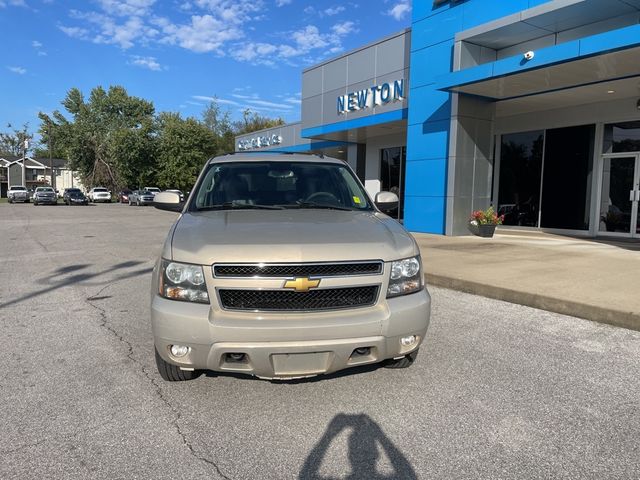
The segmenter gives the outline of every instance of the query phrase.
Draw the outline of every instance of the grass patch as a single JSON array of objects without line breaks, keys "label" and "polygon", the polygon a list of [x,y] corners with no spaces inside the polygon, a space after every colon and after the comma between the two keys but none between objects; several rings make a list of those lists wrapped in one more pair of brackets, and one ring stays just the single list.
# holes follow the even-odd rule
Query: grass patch
[{"label": "grass patch", "polygon": [[7,203],[8,201],[8,199],[6,198],[0,198],[0,203]]}]

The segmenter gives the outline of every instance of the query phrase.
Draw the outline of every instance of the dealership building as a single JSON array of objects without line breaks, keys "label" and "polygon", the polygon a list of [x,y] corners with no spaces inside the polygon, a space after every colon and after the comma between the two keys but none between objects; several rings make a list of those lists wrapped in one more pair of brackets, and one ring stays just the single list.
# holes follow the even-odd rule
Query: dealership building
[{"label": "dealership building", "polygon": [[505,227],[592,236],[640,237],[640,0],[425,0],[413,2],[412,27],[302,71],[301,121],[235,138],[237,151],[267,151],[314,152],[344,159],[351,165],[373,197],[378,191],[395,191],[402,201],[397,215],[410,231],[452,235],[467,234],[469,213],[491,205],[505,217]]}]

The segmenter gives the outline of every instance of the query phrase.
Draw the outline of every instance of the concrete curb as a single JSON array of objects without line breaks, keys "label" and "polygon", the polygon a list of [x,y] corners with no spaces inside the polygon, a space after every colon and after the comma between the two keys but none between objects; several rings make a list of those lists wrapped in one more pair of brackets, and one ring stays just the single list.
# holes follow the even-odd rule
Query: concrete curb
[{"label": "concrete curb", "polygon": [[578,317],[597,322],[630,329],[640,331],[640,312],[629,312],[569,301],[553,297],[525,292],[441,275],[425,273],[425,277],[428,286],[431,285],[464,292],[536,308],[562,314]]}]

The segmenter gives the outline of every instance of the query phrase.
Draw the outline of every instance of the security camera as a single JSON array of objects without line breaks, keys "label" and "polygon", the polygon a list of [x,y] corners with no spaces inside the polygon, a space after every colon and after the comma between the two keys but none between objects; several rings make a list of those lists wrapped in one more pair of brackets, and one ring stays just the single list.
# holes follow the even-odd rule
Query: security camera
[{"label": "security camera", "polygon": [[532,51],[526,51],[528,52],[524,53],[524,59],[529,60],[533,59],[535,55],[536,54]]}]

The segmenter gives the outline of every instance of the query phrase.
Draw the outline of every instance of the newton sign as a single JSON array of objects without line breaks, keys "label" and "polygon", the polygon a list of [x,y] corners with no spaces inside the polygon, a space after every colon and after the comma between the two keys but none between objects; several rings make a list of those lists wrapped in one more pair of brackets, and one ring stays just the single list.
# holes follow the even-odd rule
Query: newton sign
[{"label": "newton sign", "polygon": [[404,79],[400,79],[392,82],[388,82],[368,88],[342,95],[337,98],[337,108],[338,114],[343,114],[367,108],[373,108],[376,106],[403,100],[405,88]]}]

